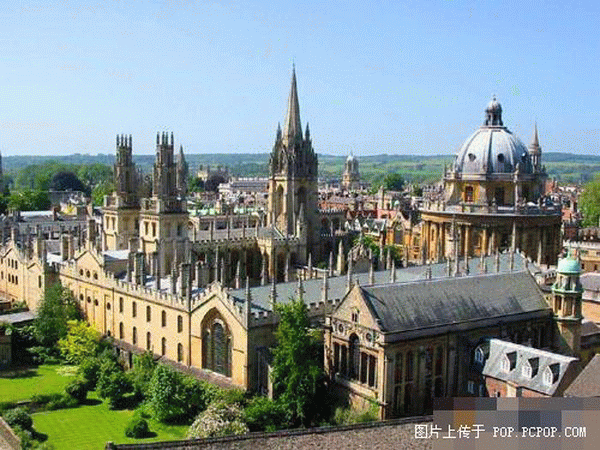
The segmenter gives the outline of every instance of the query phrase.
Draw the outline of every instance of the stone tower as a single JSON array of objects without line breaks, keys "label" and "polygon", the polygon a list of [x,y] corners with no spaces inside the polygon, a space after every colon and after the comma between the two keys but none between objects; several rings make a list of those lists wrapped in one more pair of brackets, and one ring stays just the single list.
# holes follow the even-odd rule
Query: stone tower
[{"label": "stone tower", "polygon": [[115,190],[112,195],[104,197],[104,221],[103,225],[104,241],[104,250],[118,250],[127,249],[131,240],[137,238],[139,223],[139,198],[138,191],[141,181],[132,158],[132,135],[118,135],[116,139],[116,161],[114,167],[114,178]]},{"label": "stone tower", "polygon": [[183,200],[187,195],[188,187],[187,183],[189,167],[184,155],[182,146],[180,146],[177,162],[176,172],[177,174],[177,188],[178,196]]},{"label": "stone tower", "polygon": [[173,134],[162,133],[157,135],[156,157],[153,174],[153,189],[151,198],[142,198],[139,225],[139,233],[141,246],[138,250],[145,254],[147,271],[153,272],[153,275],[165,276],[167,272],[187,259],[190,246],[188,241],[187,232],[188,213],[185,200],[179,197],[177,181],[177,166],[174,159],[174,138]]},{"label": "stone tower", "polygon": [[556,281],[552,287],[553,310],[559,331],[557,338],[560,341],[555,343],[557,348],[564,353],[579,357],[580,350],[582,315],[582,296],[583,290],[580,282],[581,266],[578,260],[569,254],[567,257],[560,260],[557,267],[557,276]]},{"label": "stone tower", "polygon": [[345,164],[344,171],[342,179],[342,186],[346,191],[355,190],[360,188],[360,179],[359,166],[357,158],[351,153],[347,158]]},{"label": "stone tower", "polygon": [[[317,241],[318,221],[318,190],[317,181],[318,161],[311,142],[308,123],[304,135],[301,124],[295,69],[293,69],[287,112],[283,130],[278,126],[275,144],[270,157],[270,171],[268,207],[268,225],[274,225],[283,235],[294,236],[300,231],[306,236],[296,236],[306,240],[306,248],[312,248]],[[299,255],[301,262],[306,262],[307,254]]]}]

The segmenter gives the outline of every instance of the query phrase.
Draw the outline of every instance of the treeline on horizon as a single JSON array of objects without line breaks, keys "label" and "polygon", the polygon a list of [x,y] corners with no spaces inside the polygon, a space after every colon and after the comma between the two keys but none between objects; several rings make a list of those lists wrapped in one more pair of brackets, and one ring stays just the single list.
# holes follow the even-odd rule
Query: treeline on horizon
[{"label": "treeline on horizon", "polygon": [[[358,156],[361,177],[364,181],[378,185],[387,173],[400,173],[405,181],[413,183],[433,183],[440,180],[445,165],[450,166],[454,159],[454,155],[404,155],[383,154],[379,155]],[[51,155],[3,156],[2,161],[4,173],[16,182],[14,187],[23,188],[23,179],[31,179],[33,172],[40,170],[44,171],[49,166],[69,166],[74,169],[78,166],[94,166],[95,171],[103,172],[99,178],[103,178],[112,172],[115,159],[114,154],[74,154],[72,155]],[[190,168],[190,175],[195,174],[201,165],[227,166],[233,176],[250,177],[264,177],[269,175],[268,165],[269,153],[237,153],[233,154],[216,153],[212,154],[185,154]],[[555,152],[543,153],[543,161],[550,177],[564,182],[583,183],[591,180],[596,173],[600,173],[600,155],[583,155]],[[327,180],[341,179],[346,156],[319,154],[319,176]],[[132,156],[137,167],[147,174],[151,173],[154,160],[154,154]],[[106,170],[99,170],[100,166],[106,166]],[[98,182],[97,178],[92,181],[92,185]]]}]

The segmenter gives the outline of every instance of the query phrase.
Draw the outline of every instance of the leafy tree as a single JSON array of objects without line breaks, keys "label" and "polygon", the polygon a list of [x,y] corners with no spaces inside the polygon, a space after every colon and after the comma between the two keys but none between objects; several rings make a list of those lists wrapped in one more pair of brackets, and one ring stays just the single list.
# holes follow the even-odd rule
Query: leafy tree
[{"label": "leafy tree", "polygon": [[59,339],[66,337],[68,329],[68,321],[80,319],[80,314],[76,303],[71,293],[68,289],[62,287],[60,283],[56,283],[46,289],[43,299],[37,311],[37,317],[34,322],[35,337],[42,346],[51,347],[55,345]]},{"label": "leafy tree", "polygon": [[204,190],[204,183],[201,179],[194,176],[189,178],[188,184],[188,188],[190,192],[203,192]]},{"label": "leafy tree", "polygon": [[120,370],[115,370],[100,375],[97,386],[98,394],[101,398],[107,398],[109,401],[110,407],[114,409],[120,406],[126,394],[130,393],[132,390],[131,382],[124,372]]},{"label": "leafy tree", "polygon": [[49,209],[51,205],[47,191],[26,189],[22,191],[13,193],[8,197],[7,204],[8,208],[23,211],[40,211]]},{"label": "leafy tree", "polygon": [[91,195],[94,206],[102,206],[104,201],[104,196],[109,195],[115,190],[114,183],[111,181],[103,181],[94,186],[93,190]]},{"label": "leafy tree", "polygon": [[276,312],[281,318],[276,332],[277,344],[274,350],[272,380],[276,399],[283,405],[290,423],[296,425],[303,424],[307,426],[314,422],[318,413],[317,396],[323,383],[324,375],[322,367],[322,347],[311,334],[308,317],[306,303],[295,300],[287,304],[276,304]]},{"label": "leafy tree", "polygon": [[388,173],[383,180],[383,185],[384,189],[394,191],[401,191],[403,187],[404,183],[404,179],[400,173]]},{"label": "leafy tree", "polygon": [[95,356],[99,348],[100,334],[92,327],[84,321],[69,321],[67,325],[68,329],[66,337],[58,341],[58,347],[66,361],[72,364],[80,364],[85,358]]},{"label": "leafy tree", "polygon": [[244,434],[249,432],[248,426],[244,423],[242,410],[238,404],[229,404],[223,401],[217,401],[210,404],[206,410],[200,413],[189,429],[187,436],[189,438],[205,438]]},{"label": "leafy tree", "polygon": [[50,181],[49,185],[49,189],[59,191],[77,191],[84,192],[89,194],[89,188],[83,184],[76,174],[70,171],[60,171],[54,175]]},{"label": "leafy tree", "polygon": [[148,391],[151,380],[157,365],[157,364],[151,351],[147,351],[140,355],[135,355],[133,362],[133,368],[128,373],[133,386],[134,392],[139,399],[144,398]]},{"label": "leafy tree", "polygon": [[98,381],[99,374],[101,362],[100,358],[94,357],[89,357],[82,360],[78,368],[78,375],[83,378],[86,382],[87,387],[91,390],[95,389]]},{"label": "leafy tree", "polygon": [[158,365],[154,372],[149,385],[148,400],[148,406],[153,417],[158,420],[165,422],[179,419],[185,414],[185,405],[182,404],[182,397],[183,385],[181,375],[165,365]]},{"label": "leafy tree", "polygon": [[583,216],[583,226],[598,226],[600,217],[600,173],[591,181],[585,184],[584,189],[579,200],[579,206]]}]

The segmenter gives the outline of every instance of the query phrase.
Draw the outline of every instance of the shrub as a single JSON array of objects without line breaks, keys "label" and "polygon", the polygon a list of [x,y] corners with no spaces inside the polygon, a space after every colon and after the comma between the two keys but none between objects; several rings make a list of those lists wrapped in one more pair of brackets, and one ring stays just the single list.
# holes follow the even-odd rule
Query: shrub
[{"label": "shrub", "polygon": [[101,398],[107,398],[109,401],[110,407],[114,409],[120,406],[125,395],[132,391],[132,386],[127,376],[122,371],[116,371],[111,373],[102,374],[98,382],[98,393]]},{"label": "shrub", "polygon": [[78,371],[78,375],[82,377],[86,381],[88,389],[91,390],[95,389],[97,383],[100,370],[100,366],[101,362],[98,358],[94,357],[90,357],[82,360],[79,366]]},{"label": "shrub", "polygon": [[152,376],[157,365],[154,359],[152,352],[148,351],[140,355],[135,356],[132,370],[128,371],[128,376],[130,377],[136,397],[141,399],[146,397]]},{"label": "shrub", "polygon": [[76,379],[65,386],[65,392],[72,397],[80,402],[85,400],[88,392],[87,381],[83,379]]},{"label": "shrub", "polygon": [[149,429],[148,424],[146,420],[140,417],[133,417],[126,426],[125,431],[125,436],[133,438],[141,438],[146,437],[149,433]]},{"label": "shrub", "polygon": [[189,429],[187,436],[189,438],[205,438],[244,434],[248,432],[248,427],[243,421],[243,414],[239,405],[235,404],[227,404],[221,401],[217,401],[210,404],[204,412],[200,413]]},{"label": "shrub", "polygon": [[53,399],[48,402],[46,406],[46,409],[51,411],[54,410],[71,408],[76,407],[79,403],[77,399],[70,396],[66,394],[56,394]]},{"label": "shrub", "polygon": [[244,419],[251,431],[274,431],[288,427],[287,426],[285,410],[281,404],[266,397],[253,397],[246,407],[244,413]]},{"label": "shrub", "polygon": [[348,425],[376,421],[378,420],[378,416],[375,407],[370,408],[362,410],[355,410],[350,407],[346,408],[337,407],[335,411],[333,420],[335,424],[340,425]]},{"label": "shrub", "polygon": [[31,417],[24,408],[18,407],[19,408],[12,409],[5,412],[4,417],[5,421],[12,427],[16,426],[24,430],[28,430],[32,429],[33,421]]},{"label": "shrub", "polygon": [[58,341],[58,347],[62,355],[67,362],[73,364],[81,363],[84,359],[95,356],[99,348],[100,334],[90,325],[83,321],[69,321],[67,324],[68,331],[66,336]]}]

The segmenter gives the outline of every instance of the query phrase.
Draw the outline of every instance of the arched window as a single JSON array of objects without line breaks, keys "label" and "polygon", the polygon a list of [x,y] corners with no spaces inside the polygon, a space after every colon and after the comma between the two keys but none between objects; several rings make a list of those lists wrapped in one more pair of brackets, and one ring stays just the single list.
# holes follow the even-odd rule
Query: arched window
[{"label": "arched window", "polygon": [[218,313],[215,311],[206,315],[202,325],[202,364],[203,368],[208,369],[226,376],[231,376],[232,342],[231,334],[227,326]]},{"label": "arched window", "polygon": [[161,354],[163,357],[166,353],[166,339],[164,336],[161,340]]},{"label": "arched window", "polygon": [[146,350],[150,350],[151,348],[151,333],[149,332],[147,332],[146,339]]},{"label": "arched window", "polygon": [[359,340],[357,334],[351,334],[349,341],[350,367],[349,376],[352,380],[359,376],[360,360],[360,353]]},{"label": "arched window", "polygon": [[124,337],[124,326],[122,322],[120,322],[119,325],[119,339],[123,339]]},{"label": "arched window", "polygon": [[133,327],[132,337],[132,341],[133,345],[136,345],[137,343],[137,328],[135,327]]},{"label": "arched window", "polygon": [[167,316],[166,311],[163,310],[161,314],[161,326],[164,327],[166,326],[167,318]]},{"label": "arched window", "polygon": [[137,313],[137,305],[135,301],[133,301],[132,304],[132,317],[136,317]]},{"label": "arched window", "polygon": [[177,320],[177,330],[180,334],[183,330],[183,319],[181,315],[178,315]]},{"label": "arched window", "polygon": [[149,322],[151,321],[151,308],[152,307],[148,306],[146,308],[146,321]]},{"label": "arched window", "polygon": [[180,343],[179,342],[177,349],[177,361],[179,362],[183,362],[183,345]]}]

